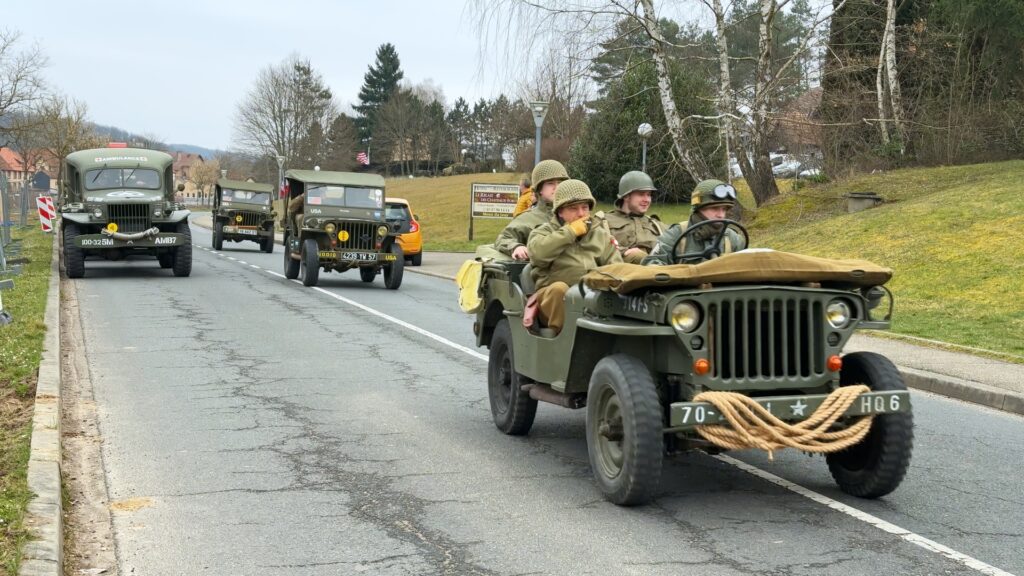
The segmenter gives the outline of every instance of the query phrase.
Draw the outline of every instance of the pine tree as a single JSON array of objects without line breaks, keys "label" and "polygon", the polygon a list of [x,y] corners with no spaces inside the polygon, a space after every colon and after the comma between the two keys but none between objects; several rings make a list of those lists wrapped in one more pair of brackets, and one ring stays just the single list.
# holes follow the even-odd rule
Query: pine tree
[{"label": "pine tree", "polygon": [[374,115],[393,94],[399,82],[404,76],[396,49],[391,43],[384,43],[377,49],[375,62],[364,76],[364,83],[358,95],[360,104],[354,107],[359,114],[356,120],[362,139],[372,136],[373,131]]}]

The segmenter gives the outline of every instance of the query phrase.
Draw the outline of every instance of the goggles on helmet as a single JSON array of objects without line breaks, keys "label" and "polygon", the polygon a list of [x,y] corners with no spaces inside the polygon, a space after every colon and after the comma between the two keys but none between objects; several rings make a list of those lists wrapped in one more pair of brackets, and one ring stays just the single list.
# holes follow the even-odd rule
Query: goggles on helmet
[{"label": "goggles on helmet", "polygon": [[714,198],[722,200],[727,199],[737,200],[736,190],[733,186],[726,184],[719,184],[712,190],[711,194]]}]

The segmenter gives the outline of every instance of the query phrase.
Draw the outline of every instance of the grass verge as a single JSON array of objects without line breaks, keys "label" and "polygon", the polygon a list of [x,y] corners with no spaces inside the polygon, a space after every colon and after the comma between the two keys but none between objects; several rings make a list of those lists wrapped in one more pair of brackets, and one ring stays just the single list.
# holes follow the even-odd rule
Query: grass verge
[{"label": "grass verge", "polygon": [[12,239],[21,241],[21,253],[17,256],[28,260],[22,266],[22,273],[14,277],[15,289],[3,292],[3,305],[13,318],[13,323],[0,328],[0,566],[8,574],[16,574],[20,560],[20,551],[27,537],[23,522],[26,507],[31,497],[27,487],[27,469],[31,439],[31,426],[37,373],[46,329],[44,318],[48,286],[51,271],[52,235],[43,233],[36,227],[13,229]]}]

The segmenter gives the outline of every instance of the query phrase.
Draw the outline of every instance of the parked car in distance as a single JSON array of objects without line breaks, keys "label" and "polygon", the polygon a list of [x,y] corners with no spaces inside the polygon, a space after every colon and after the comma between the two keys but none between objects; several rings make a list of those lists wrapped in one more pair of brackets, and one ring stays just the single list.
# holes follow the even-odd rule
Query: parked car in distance
[{"label": "parked car in distance", "polygon": [[420,266],[422,262],[423,243],[418,215],[414,214],[407,200],[400,198],[389,197],[386,202],[386,217],[387,221],[400,220],[406,220],[409,224],[409,231],[398,235],[398,241],[405,256],[413,266]]}]

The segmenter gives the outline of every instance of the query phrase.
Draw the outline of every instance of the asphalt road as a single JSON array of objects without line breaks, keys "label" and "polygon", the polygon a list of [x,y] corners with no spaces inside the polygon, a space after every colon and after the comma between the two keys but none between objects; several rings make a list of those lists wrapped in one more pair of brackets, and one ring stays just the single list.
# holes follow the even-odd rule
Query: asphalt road
[{"label": "asphalt road", "polygon": [[355,272],[323,274],[316,290],[282,278],[281,246],[271,255],[259,253],[256,243],[230,244],[215,254],[207,230],[192,226],[196,248],[191,278],[175,278],[153,260],[87,261],[86,278],[74,281],[96,401],[120,574],[134,574],[685,574],[1024,574],[1024,418],[914,391],[916,443],[911,469],[901,488],[883,500],[865,501],[842,495],[832,482],[823,459],[783,452],[770,461],[759,453],[739,453],[723,459],[696,453],[668,460],[655,504],[626,510],[605,502],[591,479],[584,438],[584,414],[542,404],[529,437],[504,437],[491,423],[486,390],[486,350],[474,348],[470,318],[458,311],[452,282],[407,272],[400,291],[385,290],[381,278],[364,285]]}]

